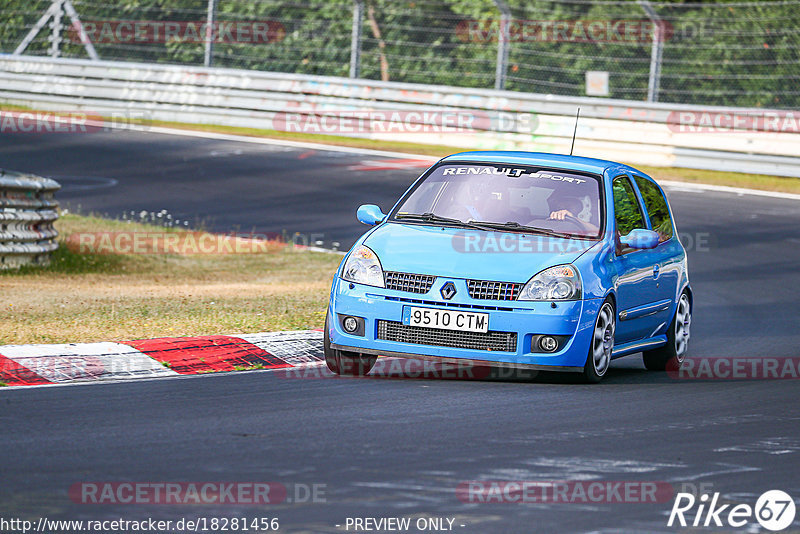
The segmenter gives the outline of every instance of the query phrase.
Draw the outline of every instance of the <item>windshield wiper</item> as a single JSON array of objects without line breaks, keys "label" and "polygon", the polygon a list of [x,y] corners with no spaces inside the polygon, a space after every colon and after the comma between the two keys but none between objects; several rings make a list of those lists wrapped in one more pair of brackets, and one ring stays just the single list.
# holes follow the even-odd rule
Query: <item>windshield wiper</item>
[{"label": "windshield wiper", "polygon": [[411,220],[451,225],[480,230],[486,230],[487,228],[477,225],[469,221],[463,221],[459,219],[444,217],[430,212],[426,212],[421,214],[406,214],[396,215],[394,219],[401,220]]},{"label": "windshield wiper", "polygon": [[503,223],[488,221],[470,221],[471,225],[483,227],[487,229],[500,230],[507,230],[528,233],[536,233],[554,237],[565,238],[574,237],[570,234],[561,233],[549,229],[531,226],[522,225],[517,222],[511,221]]},{"label": "windshield wiper", "polygon": [[519,223],[511,221],[503,223],[488,221],[473,221],[475,220],[463,221],[458,219],[445,217],[430,212],[426,212],[421,214],[406,214],[396,215],[394,219],[403,220],[403,219],[436,223],[449,224],[480,230],[507,230],[512,231],[543,234],[554,237],[565,238],[573,237],[572,235],[553,231],[545,228],[521,225]]},{"label": "windshield wiper", "polygon": [[422,221],[462,225],[467,223],[458,219],[445,217],[430,212],[426,212],[421,214],[400,214],[395,216],[395,219],[405,219]]}]

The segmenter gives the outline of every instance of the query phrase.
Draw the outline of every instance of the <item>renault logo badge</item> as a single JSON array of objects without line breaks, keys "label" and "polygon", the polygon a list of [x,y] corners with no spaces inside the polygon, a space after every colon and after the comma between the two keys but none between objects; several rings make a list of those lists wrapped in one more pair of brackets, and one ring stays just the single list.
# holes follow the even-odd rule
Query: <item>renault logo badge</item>
[{"label": "renault logo badge", "polygon": [[457,292],[455,286],[452,282],[446,282],[440,290],[440,293],[445,300],[449,300],[453,298]]}]

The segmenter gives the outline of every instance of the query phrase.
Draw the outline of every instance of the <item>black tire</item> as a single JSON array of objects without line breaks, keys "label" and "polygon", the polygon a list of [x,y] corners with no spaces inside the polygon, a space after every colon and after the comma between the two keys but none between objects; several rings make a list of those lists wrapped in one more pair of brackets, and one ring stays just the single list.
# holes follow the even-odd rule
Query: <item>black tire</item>
[{"label": "black tire", "polygon": [[330,371],[338,375],[351,376],[363,376],[368,374],[373,367],[378,357],[355,352],[338,350],[331,348],[330,344],[329,329],[329,319],[326,314],[324,333],[324,342],[323,346],[326,365]]},{"label": "black tire", "polygon": [[690,336],[691,314],[691,306],[687,292],[683,292],[679,299],[674,316],[667,333],[667,344],[661,347],[643,352],[643,361],[646,368],[651,371],[678,370],[683,362],[688,352],[688,343]]},{"label": "black tire", "polygon": [[606,299],[598,312],[594,325],[583,374],[585,380],[589,383],[599,383],[606,374],[610,365],[613,348],[616,323],[616,314],[614,304],[610,299]]}]

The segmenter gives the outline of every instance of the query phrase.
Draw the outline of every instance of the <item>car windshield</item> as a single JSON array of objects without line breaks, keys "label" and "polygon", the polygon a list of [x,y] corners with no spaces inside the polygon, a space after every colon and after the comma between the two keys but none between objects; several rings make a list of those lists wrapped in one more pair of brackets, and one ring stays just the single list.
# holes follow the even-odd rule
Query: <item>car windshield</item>
[{"label": "car windshield", "polygon": [[434,224],[450,224],[501,230],[532,232],[557,235],[593,238],[599,237],[602,223],[599,178],[566,170],[544,169],[540,167],[495,164],[455,163],[438,166],[405,197],[393,215],[393,220],[405,222],[412,221]]}]

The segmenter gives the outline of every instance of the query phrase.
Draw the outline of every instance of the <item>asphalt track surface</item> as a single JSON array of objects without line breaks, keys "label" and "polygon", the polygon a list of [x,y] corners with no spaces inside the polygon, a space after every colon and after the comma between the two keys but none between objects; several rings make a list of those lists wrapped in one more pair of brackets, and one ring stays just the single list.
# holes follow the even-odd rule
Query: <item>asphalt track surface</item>
[{"label": "asphalt track surface", "polygon": [[131,213],[168,211],[173,217],[220,232],[231,232],[300,235],[297,239],[321,240],[327,248],[335,241],[347,249],[361,233],[354,214],[361,202],[380,201],[387,210],[422,169],[375,172],[348,170],[365,162],[389,161],[385,158],[197,138],[113,130],[109,132],[81,134],[19,135],[0,133],[0,168],[19,169],[55,178],[63,185],[58,197],[64,207],[87,214],[92,212],[117,217]]},{"label": "asphalt track surface", "polygon": [[[290,379],[269,371],[160,380],[0,391],[0,517],[83,519],[261,516],[280,518],[282,532],[344,532],[346,517],[450,517],[457,532],[674,532],[665,524],[673,503],[464,503],[456,497],[457,485],[470,480],[611,481],[666,481],[678,490],[701,486],[706,492],[720,492],[725,502],[754,504],[761,492],[777,488],[800,497],[800,391],[797,380],[680,380],[644,370],[638,355],[616,360],[603,384],[582,385],[571,376],[542,376],[533,380],[453,380],[405,378],[389,371],[367,378]],[[327,241],[351,242],[362,229],[355,221],[354,208],[367,201],[388,207],[420,170],[356,171],[347,168],[375,157],[142,133],[116,132],[90,135],[0,136],[0,166],[55,177],[65,183],[61,201],[114,215],[127,210],[167,210],[179,217],[204,219],[216,230],[246,229],[324,233]],[[671,189],[670,196],[679,229],[689,249],[689,267],[695,295],[691,356],[760,357],[798,357],[800,305],[800,201]],[[324,502],[283,504],[264,507],[155,505],[88,505],[72,503],[66,492],[72,484],[88,481],[246,481],[325,485]]]}]

